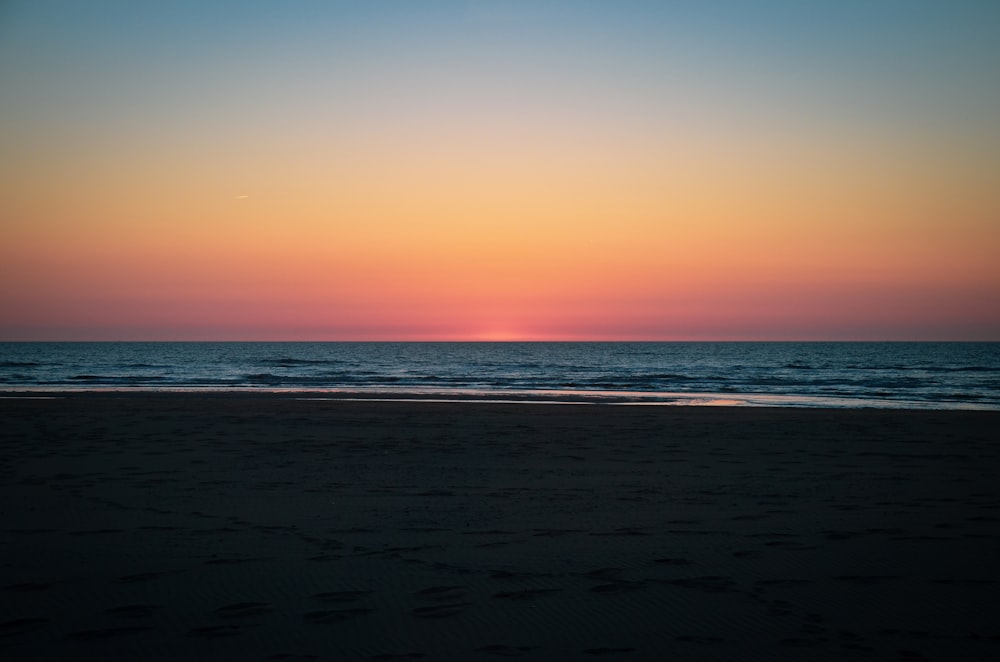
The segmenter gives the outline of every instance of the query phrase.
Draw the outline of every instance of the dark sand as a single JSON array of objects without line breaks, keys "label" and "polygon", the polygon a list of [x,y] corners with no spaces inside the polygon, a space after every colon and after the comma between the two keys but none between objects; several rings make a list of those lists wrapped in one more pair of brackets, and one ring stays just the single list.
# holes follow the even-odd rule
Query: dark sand
[{"label": "dark sand", "polygon": [[1000,412],[932,412],[643,407],[592,405],[298,401],[286,396],[85,396],[52,400],[0,399],[0,560],[0,658],[7,660],[470,660],[474,659],[827,660],[1000,660]]}]

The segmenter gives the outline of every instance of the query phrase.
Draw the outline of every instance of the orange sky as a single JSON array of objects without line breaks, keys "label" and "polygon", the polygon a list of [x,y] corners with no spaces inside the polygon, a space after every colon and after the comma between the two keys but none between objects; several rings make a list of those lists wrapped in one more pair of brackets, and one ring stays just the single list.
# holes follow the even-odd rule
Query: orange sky
[{"label": "orange sky", "polygon": [[0,30],[0,90],[0,142],[0,339],[1000,339],[1000,103],[984,54],[1000,64],[999,29],[971,13],[947,24],[918,2],[908,20],[867,15],[868,31],[852,27],[866,5],[848,3],[833,17],[778,16],[812,35],[792,39],[767,27],[635,2],[616,8],[588,3],[413,3],[312,5],[255,19],[256,3],[233,25],[202,10],[105,6],[102,17],[50,11],[61,3],[12,3]]}]

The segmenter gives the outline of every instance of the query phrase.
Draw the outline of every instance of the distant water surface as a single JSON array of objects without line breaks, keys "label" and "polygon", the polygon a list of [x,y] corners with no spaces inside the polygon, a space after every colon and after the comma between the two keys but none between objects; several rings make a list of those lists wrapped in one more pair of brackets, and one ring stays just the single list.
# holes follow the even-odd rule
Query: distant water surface
[{"label": "distant water surface", "polygon": [[303,391],[314,397],[477,398],[526,400],[575,400],[635,403],[977,409],[1000,409],[1000,343],[925,343],[721,342],[661,343],[657,342],[363,343],[278,342],[182,343],[0,343],[0,391],[139,390]]}]

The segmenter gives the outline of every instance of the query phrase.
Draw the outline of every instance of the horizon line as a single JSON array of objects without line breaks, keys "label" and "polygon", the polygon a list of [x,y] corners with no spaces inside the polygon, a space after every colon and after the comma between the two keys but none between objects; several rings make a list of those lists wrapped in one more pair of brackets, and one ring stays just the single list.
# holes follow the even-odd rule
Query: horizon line
[{"label": "horizon line", "polygon": [[735,339],[731,338],[717,339],[649,339],[567,338],[533,339],[527,338],[494,339],[484,338],[462,339],[255,339],[127,339],[92,338],[88,339],[0,339],[0,343],[290,343],[413,343],[495,344],[534,343],[538,344],[553,343],[726,343],[944,343],[1000,343],[1000,339],[895,339],[891,338],[869,339],[815,339],[798,339],[794,338],[778,339]]}]

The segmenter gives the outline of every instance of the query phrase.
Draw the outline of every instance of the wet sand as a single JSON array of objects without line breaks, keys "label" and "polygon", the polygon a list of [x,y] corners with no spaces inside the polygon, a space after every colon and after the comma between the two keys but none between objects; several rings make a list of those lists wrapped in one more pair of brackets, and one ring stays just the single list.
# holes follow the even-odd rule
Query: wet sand
[{"label": "wet sand", "polygon": [[87,394],[54,399],[0,398],[0,657],[12,660],[357,660],[595,659],[755,660],[1000,660],[1000,413],[296,400],[291,396]]}]

